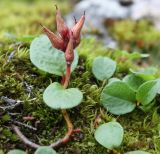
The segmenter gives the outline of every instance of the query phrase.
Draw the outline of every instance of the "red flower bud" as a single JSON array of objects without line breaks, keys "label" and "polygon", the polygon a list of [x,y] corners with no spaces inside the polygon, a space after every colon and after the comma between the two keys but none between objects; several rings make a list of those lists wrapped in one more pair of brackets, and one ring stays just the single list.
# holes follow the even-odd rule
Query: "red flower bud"
[{"label": "red flower bud", "polygon": [[80,18],[78,22],[74,22],[76,23],[74,27],[72,28],[74,40],[75,40],[74,43],[74,48],[78,46],[80,42],[81,37],[80,39],[80,33],[82,28],[84,24],[85,18],[85,13],[84,11],[84,15]]},{"label": "red flower bud", "polygon": [[74,48],[74,49],[79,45],[81,40],[81,36],[79,36],[76,40],[75,38],[73,44]]},{"label": "red flower bud", "polygon": [[68,65],[70,65],[73,61],[74,57],[73,44],[73,33],[70,29],[69,35],[70,33],[70,37],[69,42],[66,49],[65,54],[65,58]]},{"label": "red flower bud", "polygon": [[57,6],[56,7],[56,16],[57,30],[61,36],[64,40],[68,39],[69,31],[69,30],[65,23],[63,17],[62,19],[61,13]]},{"label": "red flower bud", "polygon": [[51,42],[53,47],[54,47],[63,51],[64,51],[66,47],[65,48],[65,43],[64,42],[60,37],[56,35],[47,28],[46,27],[41,25],[43,29],[43,32],[47,35]]},{"label": "red flower bud", "polygon": [[47,35],[50,40],[52,44],[52,46],[65,52],[65,56],[66,60],[68,63],[72,63],[72,62],[74,58],[74,54],[73,49],[74,49],[79,45],[81,38],[80,33],[82,28],[84,24],[85,18],[85,13],[84,11],[84,15],[80,18],[78,22],[77,21],[75,17],[74,16],[75,23],[74,27],[70,30],[66,25],[61,15],[61,13],[57,6],[56,7],[56,16],[57,30],[60,35],[56,35],[51,31],[47,28],[43,26],[42,25],[44,33]]}]

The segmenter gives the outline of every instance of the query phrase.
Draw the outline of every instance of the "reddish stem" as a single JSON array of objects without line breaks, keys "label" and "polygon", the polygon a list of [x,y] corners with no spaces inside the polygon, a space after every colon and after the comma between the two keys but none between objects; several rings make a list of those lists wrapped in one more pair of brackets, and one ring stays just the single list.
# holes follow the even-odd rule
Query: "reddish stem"
[{"label": "reddish stem", "polygon": [[66,66],[66,72],[65,81],[63,85],[64,88],[66,89],[68,86],[70,78],[71,70],[71,66],[72,65],[68,64]]},{"label": "reddish stem", "polygon": [[[49,146],[53,148],[56,148],[65,144],[69,141],[70,141],[70,140],[72,136],[73,135],[77,133],[80,133],[81,132],[80,129],[74,129],[76,130],[71,129],[70,131],[69,129],[65,136],[61,139],[60,139],[53,143],[49,145],[45,145],[48,146]],[[38,144],[37,144],[31,141],[25,136],[23,134],[17,126],[13,125],[12,126],[12,127],[15,132],[19,137],[22,142],[25,142],[23,143],[35,149],[40,148],[38,147],[43,146]]]},{"label": "reddish stem", "polygon": [[[66,110],[62,110],[62,113],[67,124],[68,131],[67,132],[63,138],[58,140],[55,142],[47,146],[53,147],[51,148],[56,148],[65,144],[69,142],[72,136],[77,133],[79,133],[82,131],[78,128],[79,129],[75,129],[74,130],[73,125]],[[17,126],[13,125],[12,126],[12,127],[15,132],[19,137],[25,144],[30,146],[31,147],[36,149],[40,147],[41,145],[35,143],[31,141],[25,136],[23,134],[19,129]]]},{"label": "reddish stem", "polygon": [[[61,139],[60,139],[54,143],[53,143],[50,145],[49,146],[53,148],[56,148],[65,144],[68,143],[73,135],[73,134],[78,133],[82,132],[81,131],[80,129],[75,129],[74,130],[73,125],[68,114],[66,110],[62,110],[62,113],[67,124],[68,131],[67,132],[65,136]],[[15,132],[23,142],[31,147],[36,149],[41,146],[41,145],[34,143],[27,138],[27,137],[23,135],[21,131],[19,130],[17,126],[13,125],[12,126],[12,127]],[[66,67],[66,75],[62,77],[61,83],[65,89],[67,88],[69,83],[71,71],[71,64],[67,64]]]},{"label": "reddish stem", "polygon": [[63,85],[65,81],[65,76],[63,75],[61,79],[61,85]]}]

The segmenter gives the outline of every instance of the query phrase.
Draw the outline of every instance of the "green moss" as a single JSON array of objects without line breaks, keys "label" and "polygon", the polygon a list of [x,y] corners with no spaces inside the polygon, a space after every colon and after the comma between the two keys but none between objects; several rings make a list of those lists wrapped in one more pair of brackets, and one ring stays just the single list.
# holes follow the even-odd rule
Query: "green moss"
[{"label": "green moss", "polygon": [[[92,48],[84,51],[85,45],[82,44],[78,49],[85,52],[84,53],[80,52],[81,55],[79,65],[76,70],[72,75],[71,79],[70,87],[78,87],[84,94],[84,99],[81,105],[69,111],[72,119],[76,128],[81,128],[83,133],[79,136],[75,136],[73,141],[68,144],[64,147],[59,149],[58,152],[63,154],[65,150],[65,154],[74,153],[90,153],[94,154],[101,153],[109,153],[107,150],[97,143],[94,138],[95,124],[95,119],[99,114],[101,123],[107,122],[115,119],[121,123],[125,129],[125,136],[123,144],[120,151],[125,151],[143,149],[154,153],[155,146],[158,150],[158,135],[157,124],[151,125],[152,117],[152,113],[145,115],[142,111],[138,110],[126,116],[120,117],[116,117],[106,112],[99,103],[100,93],[104,83],[97,81],[93,76],[90,70],[90,65],[87,65],[88,60],[87,52],[91,52]],[[34,122],[27,122],[29,125],[33,125],[37,124],[38,131],[34,132],[21,126],[21,130],[34,141],[45,145],[55,141],[64,135],[66,128],[63,118],[60,112],[49,108],[43,103],[42,96],[44,89],[48,86],[51,81],[59,81],[60,79],[54,76],[47,74],[42,74],[30,63],[27,43],[24,47],[17,50],[13,58],[7,64],[6,62],[9,54],[4,51],[0,54],[4,56],[2,63],[3,63],[0,76],[0,81],[1,95],[7,97],[24,101],[20,107],[15,108],[12,112],[18,112],[23,113],[17,116],[17,120],[26,124],[26,121],[22,119],[24,116],[31,115],[37,120]],[[5,120],[1,126],[3,134],[5,134],[1,141],[6,142],[6,146],[2,145],[0,147],[6,150],[11,143],[17,148],[22,148],[20,143],[10,131],[11,129],[8,120],[9,120],[8,115],[4,114],[3,116]],[[108,55],[117,60],[120,53],[111,53],[114,51],[108,51],[101,46],[100,46],[104,51],[106,55]],[[129,57],[129,66],[136,67],[136,66]],[[33,87],[31,93],[28,90],[25,83]],[[117,71],[116,76],[122,76],[123,71]],[[159,118],[159,114],[156,114],[156,118],[154,117],[154,121]],[[101,53],[95,52],[93,58]],[[4,126],[8,125],[9,129],[6,130]],[[8,141],[4,136],[10,136]],[[144,122],[145,116],[148,119]],[[4,106],[4,101],[0,103]],[[123,65],[124,69],[125,65]]]},{"label": "green moss", "polygon": [[1,21],[0,32],[0,41],[12,40],[16,38],[22,38],[25,36],[32,35],[36,35],[40,33],[41,33],[41,28],[40,23],[44,24],[45,25],[54,30],[55,30],[56,25],[52,23],[55,23],[55,17],[54,15],[55,11],[55,7],[54,5],[56,4],[61,8],[62,12],[62,14],[64,14],[68,11],[70,7],[67,2],[68,1],[61,2],[57,0],[53,2],[49,1],[45,1],[45,5],[43,0],[28,2],[30,1],[14,1],[8,0],[6,1],[2,0],[0,3],[0,17]]},{"label": "green moss", "polygon": [[7,114],[6,114],[2,116],[2,121],[3,123],[9,121],[10,121],[10,116]]},{"label": "green moss", "polygon": [[153,56],[151,58],[152,62],[153,63],[158,64],[160,56],[159,53],[160,47],[159,49],[160,39],[160,31],[158,31],[150,21],[146,20],[135,21],[129,20],[121,20],[119,21],[115,21],[109,28],[110,35],[116,40],[118,41],[120,48],[124,49],[131,52],[135,51],[139,51],[143,53],[149,53]]},{"label": "green moss", "polygon": [[[123,44],[126,43],[132,43],[132,44],[136,43],[138,44],[141,40],[143,44],[141,44],[142,45],[146,46],[155,45],[159,42],[157,42],[160,38],[160,32],[158,32],[150,22],[146,20],[135,21],[129,20],[125,20],[121,21],[116,21],[113,26],[109,29],[111,33],[112,36],[121,43]],[[144,46],[140,46],[140,44],[139,45],[139,47],[142,47]]]}]

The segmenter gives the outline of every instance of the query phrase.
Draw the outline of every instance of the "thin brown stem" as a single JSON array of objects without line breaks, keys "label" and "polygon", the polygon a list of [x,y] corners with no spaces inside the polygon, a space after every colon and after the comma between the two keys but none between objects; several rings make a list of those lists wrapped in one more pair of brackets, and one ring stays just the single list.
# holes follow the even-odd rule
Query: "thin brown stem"
[{"label": "thin brown stem", "polygon": [[[68,130],[64,137],[58,140],[54,143],[50,144],[49,146],[53,148],[56,148],[65,144],[69,142],[72,136],[77,133],[79,133],[82,131],[79,129],[74,129],[73,125],[67,112],[67,111],[63,109],[62,111],[61,109],[64,118],[66,122]],[[19,137],[21,141],[25,143],[27,145],[31,147],[36,149],[42,145],[40,145],[35,143],[31,141],[25,136],[23,134],[19,129],[17,126],[13,125],[12,126],[12,127],[15,132]],[[69,83],[71,71],[71,65],[69,64],[67,64],[66,69],[66,77],[62,76],[61,84],[62,84],[64,88],[67,88]]]},{"label": "thin brown stem", "polygon": [[68,130],[65,136],[60,140],[59,140],[56,142],[50,145],[50,147],[55,148],[61,146],[59,145],[63,145],[70,141],[71,138],[73,134],[78,133],[82,130],[78,129],[75,129],[74,131],[73,126],[73,125],[66,110],[62,109],[64,110],[61,110],[65,120],[66,121]]},{"label": "thin brown stem", "polygon": [[[68,131],[67,132],[65,136],[61,139],[60,139],[53,143],[47,146],[53,147],[51,148],[56,148],[65,144],[70,141],[71,138],[74,134],[79,133],[82,131],[79,129],[73,129],[73,125],[66,110],[62,110],[62,113],[67,124]],[[21,141],[22,141],[27,145],[31,147],[36,149],[42,145],[40,145],[35,143],[31,141],[25,136],[23,134],[19,129],[17,126],[13,125],[12,126],[12,127],[15,132],[19,137]]]},{"label": "thin brown stem", "polygon": [[20,140],[21,140],[27,145],[33,148],[37,149],[37,148],[41,146],[37,144],[32,142],[25,136],[24,136],[17,126],[13,125],[12,126],[12,127],[16,134],[19,136]]},{"label": "thin brown stem", "polygon": [[[66,134],[63,138],[58,140],[50,145],[47,145],[53,148],[56,148],[65,144],[69,142],[72,136],[77,133],[79,133],[82,131],[79,129],[73,129],[73,126],[68,114],[66,110],[62,110],[63,115],[65,120],[67,124],[68,130]],[[22,142],[25,142],[23,143],[31,147],[36,149],[42,145],[40,145],[35,143],[31,141],[25,136],[23,134],[19,129],[17,126],[13,125],[12,126],[12,127],[15,132],[19,137]]]},{"label": "thin brown stem", "polygon": [[67,124],[68,130],[72,130],[73,129],[73,125],[68,114],[66,110],[65,111],[63,108],[62,113]]},{"label": "thin brown stem", "polygon": [[[71,138],[74,134],[79,133],[82,131],[79,129],[73,129],[73,125],[66,110],[62,110],[62,113],[67,124],[68,130],[66,134],[63,138],[58,140],[54,143],[50,144],[49,146],[53,148],[56,148],[65,144],[70,141]],[[21,141],[22,141],[27,145],[31,147],[36,149],[42,145],[40,145],[35,143],[31,141],[25,136],[23,134],[19,129],[17,126],[13,125],[12,126],[12,127],[15,132],[19,137]]]},{"label": "thin brown stem", "polygon": [[[64,118],[67,124],[68,130],[68,131],[62,140],[57,144],[65,144],[69,141],[73,134],[78,133],[82,130],[78,129],[75,129],[74,131],[73,125],[67,112],[64,108],[62,111],[61,109]],[[65,80],[63,86],[65,88],[67,88],[70,80],[71,68],[71,64],[67,64],[66,67],[66,73]],[[63,78],[62,79],[63,81]]]}]

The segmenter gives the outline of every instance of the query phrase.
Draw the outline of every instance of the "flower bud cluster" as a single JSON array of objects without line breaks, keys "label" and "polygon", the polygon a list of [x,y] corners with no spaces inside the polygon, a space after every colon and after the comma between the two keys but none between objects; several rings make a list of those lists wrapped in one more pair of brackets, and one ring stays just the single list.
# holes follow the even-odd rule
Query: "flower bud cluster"
[{"label": "flower bud cluster", "polygon": [[85,11],[84,13],[79,20],[77,22],[75,18],[75,24],[72,28],[68,28],[64,21],[64,20],[61,15],[61,13],[57,6],[56,7],[56,18],[57,30],[59,34],[57,35],[47,28],[48,27],[42,26],[43,30],[43,31],[48,37],[51,42],[53,47],[62,51],[65,53],[65,58],[68,65],[71,65],[74,59],[74,54],[73,50],[79,45],[81,38],[81,30],[84,24],[85,18]]}]

